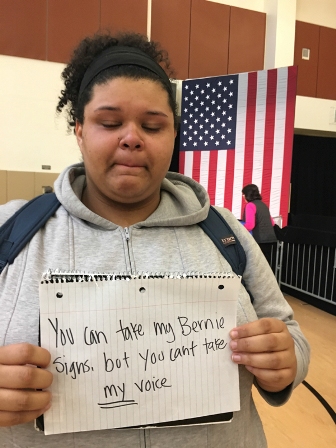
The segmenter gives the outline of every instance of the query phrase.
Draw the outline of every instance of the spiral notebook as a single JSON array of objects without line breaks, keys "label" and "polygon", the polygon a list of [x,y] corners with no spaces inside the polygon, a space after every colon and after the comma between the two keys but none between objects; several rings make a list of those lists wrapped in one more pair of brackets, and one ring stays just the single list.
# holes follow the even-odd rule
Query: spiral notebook
[{"label": "spiral notebook", "polygon": [[49,350],[51,354],[50,370],[54,377],[50,390],[53,396],[52,406],[44,415],[45,434],[52,434],[126,427],[167,426],[179,424],[214,423],[232,419],[232,411],[239,411],[238,367],[231,360],[229,332],[236,324],[236,311],[240,278],[233,273],[189,274],[152,274],[144,273],[133,276],[126,275],[49,271],[43,275],[40,286],[40,314],[41,346]]}]

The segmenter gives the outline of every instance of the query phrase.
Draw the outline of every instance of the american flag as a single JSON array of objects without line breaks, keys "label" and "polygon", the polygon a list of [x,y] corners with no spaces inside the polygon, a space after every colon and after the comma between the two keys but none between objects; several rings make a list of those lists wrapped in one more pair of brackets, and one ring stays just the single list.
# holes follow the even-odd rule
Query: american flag
[{"label": "american flag", "polygon": [[259,187],[263,200],[269,206],[272,217],[282,217],[282,224],[286,226],[288,213],[296,90],[297,68],[293,66],[276,69],[229,75],[187,80],[182,82],[179,171],[201,183],[209,193],[211,204],[225,207],[231,210],[237,218],[241,218],[244,205],[241,190],[247,184],[253,183]]}]

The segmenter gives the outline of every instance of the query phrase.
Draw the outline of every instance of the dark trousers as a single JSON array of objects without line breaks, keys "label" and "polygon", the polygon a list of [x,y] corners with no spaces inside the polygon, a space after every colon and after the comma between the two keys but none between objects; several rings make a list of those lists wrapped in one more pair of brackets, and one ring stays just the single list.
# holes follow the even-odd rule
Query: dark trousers
[{"label": "dark trousers", "polygon": [[276,261],[277,249],[277,243],[275,242],[273,243],[258,243],[260,248],[262,251],[269,264],[272,269],[273,273],[277,272],[276,271],[276,267],[277,259]]}]

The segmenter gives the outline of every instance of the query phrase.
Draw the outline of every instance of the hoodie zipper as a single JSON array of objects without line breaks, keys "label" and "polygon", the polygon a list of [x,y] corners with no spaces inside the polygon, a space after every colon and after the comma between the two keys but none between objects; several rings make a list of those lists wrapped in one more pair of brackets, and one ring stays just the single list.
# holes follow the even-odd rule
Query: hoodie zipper
[{"label": "hoodie zipper", "polygon": [[130,268],[129,267],[131,275],[133,272],[132,266],[130,253],[130,249],[129,245],[130,237],[129,229],[128,227],[124,227],[124,232],[126,241],[127,249],[128,260]]}]

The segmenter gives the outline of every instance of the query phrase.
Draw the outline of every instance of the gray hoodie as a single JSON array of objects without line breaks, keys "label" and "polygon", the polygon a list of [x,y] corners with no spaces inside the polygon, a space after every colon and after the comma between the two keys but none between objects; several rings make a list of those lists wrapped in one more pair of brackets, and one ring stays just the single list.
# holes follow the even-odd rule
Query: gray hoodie
[{"label": "gray hoodie", "polygon": [[[134,273],[143,272],[227,272],[232,268],[197,224],[207,216],[209,207],[208,195],[202,186],[189,178],[175,173],[168,173],[162,184],[160,205],[145,221],[130,226],[127,230],[118,226],[87,209],[80,200],[85,181],[85,170],[81,163],[65,169],[55,183],[55,192],[62,205],[57,212],[21,252],[12,265],[6,267],[0,277],[0,344],[4,345],[22,342],[38,345],[39,311],[39,300],[38,287],[42,273],[50,269],[76,270],[88,272]],[[54,447],[169,448],[176,446],[186,448],[245,447],[261,448],[267,446],[261,422],[252,399],[253,376],[243,367],[239,366],[241,411],[235,413],[231,423],[152,429],[107,430],[46,436],[36,431],[31,423],[0,429],[0,447],[39,447],[50,448]],[[240,288],[237,316],[238,325],[264,317],[275,317],[285,322],[294,340],[298,364],[296,380],[292,386],[280,393],[269,393],[258,389],[267,402],[274,406],[282,405],[288,400],[292,391],[306,376],[309,362],[309,346],[280,290],[267,262],[253,238],[227,209],[218,208],[244,246],[247,262],[244,279],[254,298],[253,306],[244,287]],[[25,202],[13,201],[0,207],[0,226]]]}]

